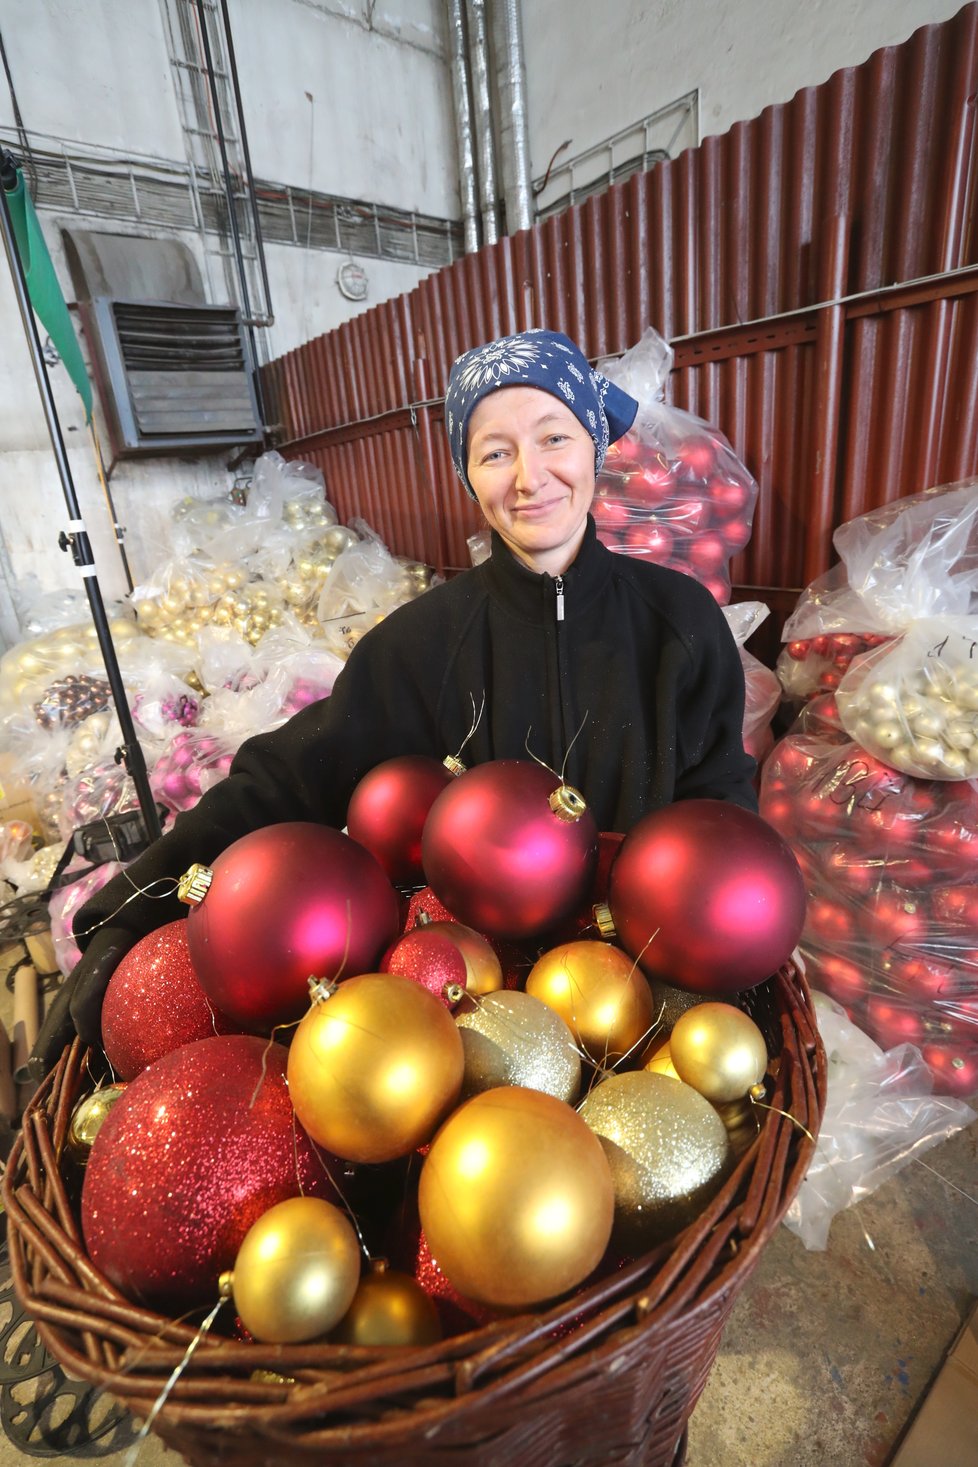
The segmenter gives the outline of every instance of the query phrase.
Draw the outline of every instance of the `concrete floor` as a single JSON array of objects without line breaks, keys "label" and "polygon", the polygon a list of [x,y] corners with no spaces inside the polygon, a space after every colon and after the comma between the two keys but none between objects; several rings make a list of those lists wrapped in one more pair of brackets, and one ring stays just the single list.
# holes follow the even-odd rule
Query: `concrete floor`
[{"label": "concrete floor", "polygon": [[[784,1227],[778,1231],[732,1312],[711,1377],[690,1422],[687,1467],[884,1467],[900,1432],[922,1398],[978,1292],[978,1123],[914,1161],[870,1198],[834,1219],[826,1252],[810,1252]],[[138,1467],[175,1467],[181,1459],[152,1436],[139,1450]],[[85,1455],[56,1458],[65,1467],[100,1461],[108,1467],[127,1467],[127,1448],[106,1454],[95,1443]],[[26,1461],[26,1454],[0,1431],[0,1464]],[[971,1462],[935,1462],[933,1467],[978,1467],[978,1429]],[[10,1028],[9,996],[0,982],[0,1013]]]}]

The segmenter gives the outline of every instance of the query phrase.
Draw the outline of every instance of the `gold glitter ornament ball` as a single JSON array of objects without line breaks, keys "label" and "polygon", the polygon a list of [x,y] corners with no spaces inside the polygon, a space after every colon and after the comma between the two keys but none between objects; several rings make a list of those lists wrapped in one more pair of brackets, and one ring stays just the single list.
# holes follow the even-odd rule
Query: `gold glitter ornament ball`
[{"label": "gold glitter ornament ball", "polygon": [[376,1263],[362,1277],[349,1310],[331,1334],[330,1341],[358,1346],[405,1346],[435,1343],[443,1337],[437,1306],[415,1279],[404,1273],[387,1269],[383,1263]]},{"label": "gold glitter ornament ball", "polygon": [[563,944],[544,954],[533,967],[527,979],[526,992],[550,1006],[563,1019],[583,1049],[596,1064],[614,1063],[634,1048],[651,1029],[655,1017],[650,987],[644,975],[621,949],[601,941],[580,940]]},{"label": "gold glitter ornament ball", "polygon": [[541,1092],[511,1086],[484,1092],[461,1106],[439,1130],[420,1173],[419,1214],[430,1252],[451,1284],[467,1297],[494,1307],[521,1308],[558,1296],[582,1282],[600,1262],[609,1240],[614,1210],[612,1176],[601,1144],[571,1107]]},{"label": "gold glitter ornament ball", "polygon": [[124,1093],[126,1087],[121,1083],[101,1087],[83,1098],[76,1104],[70,1119],[66,1140],[67,1150],[74,1160],[82,1164],[86,1162],[92,1146],[103,1124],[114,1105]]},{"label": "gold glitter ornament ball", "polygon": [[230,1282],[235,1306],[245,1326],[255,1338],[266,1343],[287,1344],[308,1341],[331,1330],[351,1307],[359,1283],[361,1254],[350,1220],[335,1205],[310,1197],[298,1197],[274,1205],[252,1225],[238,1250]]},{"label": "gold glitter ornament ball", "polygon": [[608,1077],[593,1089],[579,1108],[580,1116],[604,1145],[615,1187],[615,1242],[628,1252],[643,1252],[669,1238],[693,1221],[721,1185],[731,1154],[726,1128],[714,1108],[692,1087],[661,1074],[641,1071]]},{"label": "gold glitter ornament ball", "polygon": [[455,1015],[461,1035],[465,1060],[462,1094],[463,1098],[500,1086],[519,1086],[552,1095],[565,1102],[574,1102],[580,1090],[581,1065],[572,1033],[559,1015],[539,1000],[521,991],[507,991],[487,994],[477,1005]]},{"label": "gold glitter ornament ball", "polygon": [[427,1142],[459,1096],[464,1066],[462,1041],[454,1020],[442,1003],[418,983],[392,974],[368,974],[344,980],[330,997],[314,1005],[297,1028],[289,1053],[287,1082],[296,1114],[310,1136],[337,1156],[357,1163],[393,1161]]},{"label": "gold glitter ornament ball", "polygon": [[714,1105],[725,1104],[742,1099],[763,1080],[768,1064],[767,1048],[761,1031],[749,1015],[732,1005],[718,1002],[701,1004],[681,1016],[674,1026],[670,1038],[670,1054],[678,1077],[690,1085]]}]

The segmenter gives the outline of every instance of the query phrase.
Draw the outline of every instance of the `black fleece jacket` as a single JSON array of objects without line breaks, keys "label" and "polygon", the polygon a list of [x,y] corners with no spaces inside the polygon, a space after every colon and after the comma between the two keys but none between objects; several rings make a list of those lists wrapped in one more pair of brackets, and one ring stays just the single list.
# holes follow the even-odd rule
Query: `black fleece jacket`
[{"label": "black fleece jacket", "polygon": [[[646,812],[683,798],[712,797],[756,809],[752,760],[742,749],[744,682],[739,655],[722,612],[704,586],[681,574],[610,552],[598,541],[590,518],[579,555],[561,578],[530,572],[493,533],[491,559],[395,611],[356,646],[328,698],[305,709],[277,731],[252,738],[241,747],[228,778],[213,788],[134,864],[89,901],[75,918],[79,932],[107,919],[138,887],[181,874],[194,862],[211,863],[231,842],[255,828],[280,821],[311,820],[342,827],[354,785],[376,764],[397,754],[418,753],[440,758],[458,751],[483,700],[486,709],[462,756],[466,765],[535,754],[581,790],[601,830],[625,832]],[[162,901],[139,896],[110,920],[140,936],[185,911],[174,898]]]}]

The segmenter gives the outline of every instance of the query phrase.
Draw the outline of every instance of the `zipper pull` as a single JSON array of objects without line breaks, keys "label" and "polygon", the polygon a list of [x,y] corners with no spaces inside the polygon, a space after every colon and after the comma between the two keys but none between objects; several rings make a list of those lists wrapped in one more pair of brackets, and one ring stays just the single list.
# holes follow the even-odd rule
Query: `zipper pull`
[{"label": "zipper pull", "polygon": [[562,576],[557,576],[554,581],[556,592],[556,620],[561,623],[564,619],[564,585]]}]

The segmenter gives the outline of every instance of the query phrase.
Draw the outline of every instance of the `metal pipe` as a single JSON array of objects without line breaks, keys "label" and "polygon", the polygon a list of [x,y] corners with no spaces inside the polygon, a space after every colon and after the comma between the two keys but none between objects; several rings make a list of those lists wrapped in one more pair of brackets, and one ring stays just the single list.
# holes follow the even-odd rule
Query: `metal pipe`
[{"label": "metal pipe", "polygon": [[479,179],[479,193],[483,227],[483,244],[495,244],[499,237],[497,206],[497,191],[493,129],[493,113],[489,79],[488,41],[485,0],[468,0],[469,34],[476,138],[478,149]]},{"label": "metal pipe", "polygon": [[499,103],[501,156],[507,233],[512,234],[533,227],[534,215],[527,113],[526,81],[520,0],[492,0]]},{"label": "metal pipe", "polygon": [[207,25],[207,7],[203,0],[195,0],[199,21],[199,29],[214,119],[214,125],[220,152],[228,210],[229,226],[241,293],[243,317],[250,344],[252,381],[263,429],[266,421],[257,362],[256,341],[245,265],[236,211],[236,206],[225,135],[221,115],[221,108]]},{"label": "metal pipe", "polygon": [[447,13],[449,33],[449,63],[451,76],[459,175],[460,196],[463,216],[465,253],[471,253],[479,249],[479,226],[475,155],[468,58],[465,33],[464,0],[447,0]]},{"label": "metal pipe", "polygon": [[82,518],[26,282],[23,266],[16,244],[6,187],[0,185],[0,221],[6,254],[56,463],[68,511],[68,533],[63,531],[58,541],[64,549],[70,549],[83,581],[123,739],[121,754],[134,784],[147,833],[152,840],[161,835],[159,814],[149,782],[144,756],[136,734],[110,630],[88,535]]}]

